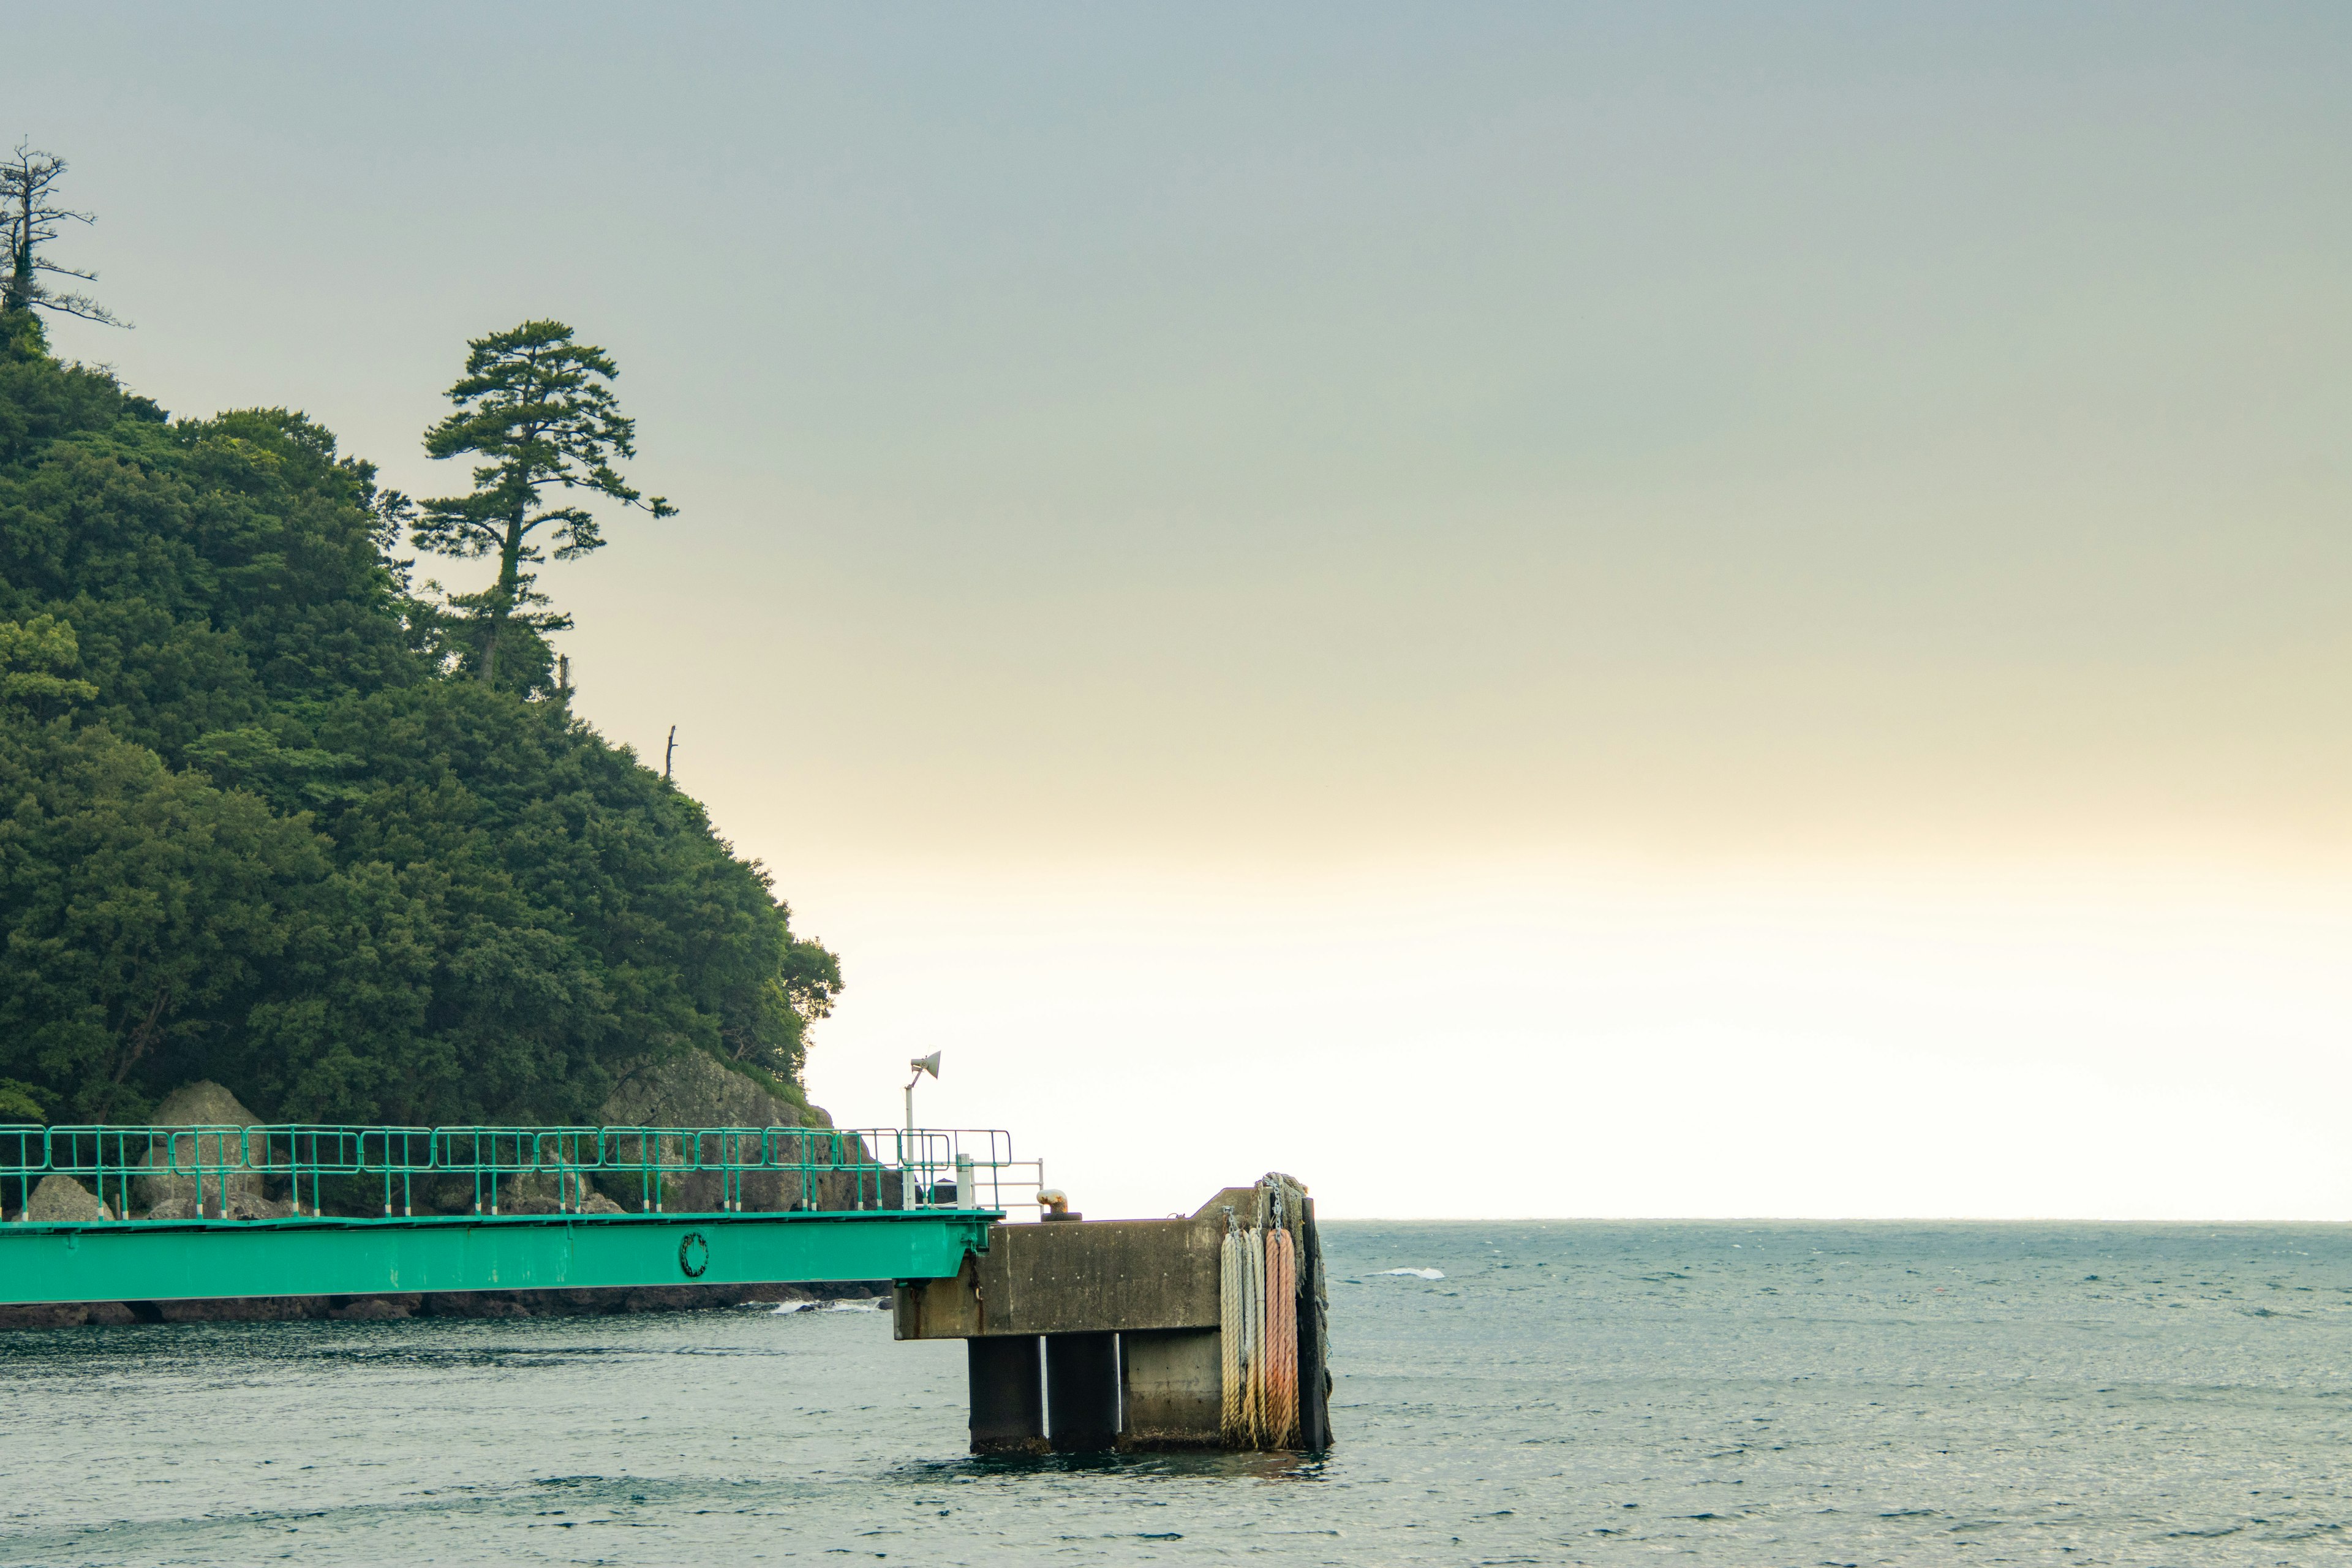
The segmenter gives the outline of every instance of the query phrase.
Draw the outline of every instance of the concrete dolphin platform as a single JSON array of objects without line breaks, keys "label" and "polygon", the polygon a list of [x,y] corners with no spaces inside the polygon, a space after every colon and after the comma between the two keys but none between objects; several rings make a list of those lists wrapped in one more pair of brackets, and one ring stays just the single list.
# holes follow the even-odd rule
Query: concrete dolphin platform
[{"label": "concrete dolphin platform", "polygon": [[895,1334],[900,1340],[964,1339],[968,1348],[972,1452],[986,1454],[1171,1449],[1323,1449],[1328,1446],[1326,1286],[1312,1201],[1296,1180],[1276,1173],[1252,1186],[1225,1188],[1189,1217],[1090,1222],[1073,1217],[993,1226],[953,1277],[898,1281],[895,1291]]}]

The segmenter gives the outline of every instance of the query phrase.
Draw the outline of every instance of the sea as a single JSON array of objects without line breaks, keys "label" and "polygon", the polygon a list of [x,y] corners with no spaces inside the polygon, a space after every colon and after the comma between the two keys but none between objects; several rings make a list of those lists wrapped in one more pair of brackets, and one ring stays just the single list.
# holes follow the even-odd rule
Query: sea
[{"label": "sea", "polygon": [[2352,1560],[2352,1228],[2330,1226],[1826,1223],[1328,1222],[1335,1445],[1327,1455],[975,1459],[965,1453],[962,1347],[894,1343],[886,1310],[757,1309],[598,1319],[133,1326],[0,1333],[0,1563],[37,1565],[974,1563],[2308,1564]]}]

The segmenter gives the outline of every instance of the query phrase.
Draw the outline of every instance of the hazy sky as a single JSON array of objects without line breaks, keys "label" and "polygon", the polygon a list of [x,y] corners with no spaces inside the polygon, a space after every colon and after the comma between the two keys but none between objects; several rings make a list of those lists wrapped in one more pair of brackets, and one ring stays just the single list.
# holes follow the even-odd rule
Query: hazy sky
[{"label": "hazy sky", "polygon": [[[68,7],[10,17],[0,125],[73,161],[70,196],[101,219],[61,246],[136,331],[63,325],[55,338],[184,414],[256,403],[301,406],[417,494],[461,483],[417,447],[472,334],[552,313],[614,352],[641,438],[635,477],[684,508],[541,583],[581,623],[568,644],[588,715],[654,756],[677,723],[681,779],[844,958],[852,989],[820,1038],[812,1084],[847,1120],[894,1116],[896,1062],[949,1052],[926,1116],[1010,1122],[1092,1210],[1165,1211],[1280,1163],[1344,1213],[2352,1214],[2352,1152],[2327,1110],[2352,1090],[2352,13],[2336,6],[483,7]],[[1484,1150],[1435,1180],[1416,1150]]]}]

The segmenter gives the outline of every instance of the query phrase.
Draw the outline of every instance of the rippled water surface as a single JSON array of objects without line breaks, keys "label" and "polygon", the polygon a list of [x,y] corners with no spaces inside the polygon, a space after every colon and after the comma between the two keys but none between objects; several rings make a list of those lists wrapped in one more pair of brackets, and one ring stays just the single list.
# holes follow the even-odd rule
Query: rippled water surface
[{"label": "rippled water surface", "polygon": [[150,1326],[0,1334],[0,1563],[51,1564],[604,1563],[1182,1562],[1875,1563],[2306,1563],[2352,1558],[2347,1436],[2352,1407],[2352,1237],[2337,1227],[1496,1224],[1328,1225],[1339,1446],[1321,1462],[1228,1458],[992,1463],[964,1457],[961,1347],[893,1344],[886,1313],[739,1311],[594,1320]]}]

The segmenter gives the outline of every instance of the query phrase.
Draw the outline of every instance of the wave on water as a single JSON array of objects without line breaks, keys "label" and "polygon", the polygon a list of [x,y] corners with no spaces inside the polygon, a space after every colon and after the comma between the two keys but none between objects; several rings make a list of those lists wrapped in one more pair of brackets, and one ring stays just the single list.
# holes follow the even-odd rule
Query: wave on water
[{"label": "wave on water", "polygon": [[1446,1278],[1443,1270],[1433,1268],[1400,1268],[1380,1271],[1381,1276],[1405,1276],[1428,1280],[1441,1280]]},{"label": "wave on water", "polygon": [[803,1311],[825,1310],[860,1312],[874,1312],[881,1310],[883,1303],[878,1300],[833,1300],[789,1301],[775,1303],[770,1315],[783,1315]]}]

